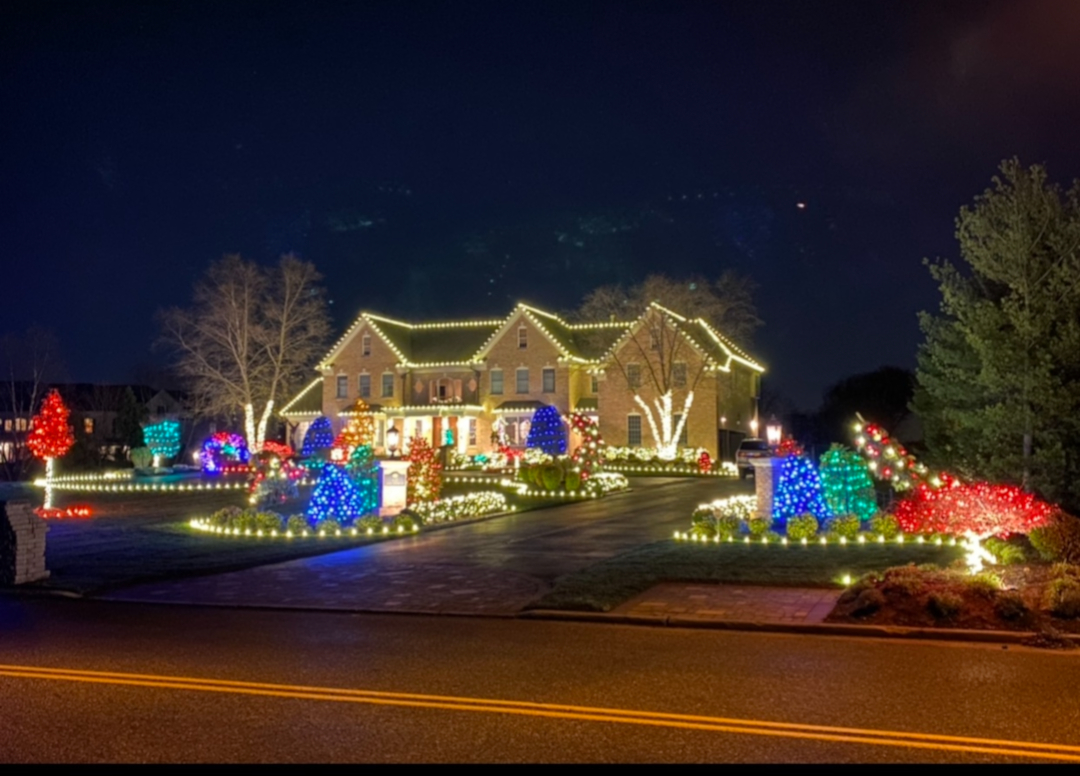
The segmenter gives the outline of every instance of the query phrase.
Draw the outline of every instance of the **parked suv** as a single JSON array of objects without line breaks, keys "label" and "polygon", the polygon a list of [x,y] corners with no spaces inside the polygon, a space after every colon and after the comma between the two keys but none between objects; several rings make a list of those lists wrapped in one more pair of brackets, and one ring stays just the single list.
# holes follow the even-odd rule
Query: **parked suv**
[{"label": "parked suv", "polygon": [[736,464],[741,479],[745,479],[753,470],[752,459],[756,458],[771,457],[773,453],[771,448],[766,440],[758,439],[744,439],[740,444],[736,452]]}]

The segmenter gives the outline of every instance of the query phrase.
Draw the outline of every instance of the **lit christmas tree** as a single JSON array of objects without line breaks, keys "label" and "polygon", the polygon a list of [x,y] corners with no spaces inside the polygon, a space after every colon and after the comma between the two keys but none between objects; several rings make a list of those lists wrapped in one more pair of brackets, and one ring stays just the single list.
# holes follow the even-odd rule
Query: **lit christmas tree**
[{"label": "lit christmas tree", "polygon": [[854,514],[862,521],[869,520],[877,511],[877,503],[873,482],[870,476],[866,461],[858,453],[843,446],[834,444],[820,459],[820,477],[829,509],[835,515],[845,515]]},{"label": "lit christmas tree", "polygon": [[590,417],[574,412],[570,417],[570,426],[581,435],[582,443],[575,450],[571,459],[580,466],[582,479],[586,479],[592,474],[599,471],[602,467],[604,458],[603,453],[606,446],[600,434],[598,424]]},{"label": "lit christmas tree", "polygon": [[54,461],[67,453],[74,443],[74,433],[68,423],[70,412],[57,391],[53,388],[44,398],[40,411],[32,420],[32,427],[27,438],[27,445],[33,454],[46,462],[46,479],[51,480],[54,473]]},{"label": "lit christmas tree", "polygon": [[164,460],[175,457],[181,450],[181,429],[178,421],[171,419],[167,419],[154,424],[143,425],[143,435],[146,446],[150,448],[153,458],[153,467],[159,468]]},{"label": "lit christmas tree", "polygon": [[351,525],[355,520],[364,514],[364,503],[353,481],[343,466],[327,465],[324,470],[313,492],[305,514],[310,524],[314,527],[328,519],[336,521],[341,526]]},{"label": "lit christmas tree", "polygon": [[832,516],[825,498],[816,468],[812,461],[800,456],[790,455],[781,460],[779,475],[774,493],[773,510],[773,520],[786,524],[789,518],[809,514],[813,515],[821,523]]},{"label": "lit christmas tree", "polygon": [[438,499],[442,486],[441,465],[436,459],[435,451],[423,437],[415,437],[410,440],[408,454],[405,459],[410,462],[407,474],[407,491],[406,500],[408,506],[432,502]]},{"label": "lit christmas tree", "polygon": [[332,447],[334,441],[334,437],[330,420],[324,416],[319,416],[309,427],[304,437],[300,456],[307,459],[320,451],[326,450]]},{"label": "lit christmas tree", "polygon": [[351,411],[351,415],[345,427],[333,442],[331,460],[342,463],[348,461],[357,447],[374,444],[374,420],[370,413],[370,409],[363,399],[358,399]]},{"label": "lit christmas tree", "polygon": [[354,450],[345,468],[353,482],[361,510],[361,515],[374,513],[378,511],[379,503],[379,466],[370,445],[361,445]]},{"label": "lit christmas tree", "polygon": [[567,446],[566,439],[566,430],[558,410],[555,406],[546,405],[537,409],[534,413],[526,443],[526,448],[538,448],[547,455],[556,456],[565,454]]}]

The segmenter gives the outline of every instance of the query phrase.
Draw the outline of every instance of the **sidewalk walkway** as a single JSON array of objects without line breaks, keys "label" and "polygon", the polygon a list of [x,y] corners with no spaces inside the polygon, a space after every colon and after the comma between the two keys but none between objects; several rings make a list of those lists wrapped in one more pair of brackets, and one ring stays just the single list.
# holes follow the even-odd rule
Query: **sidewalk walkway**
[{"label": "sidewalk walkway", "polygon": [[676,616],[708,621],[729,621],[801,624],[822,623],[836,603],[841,591],[817,588],[787,588],[714,584],[661,583],[616,608],[612,613],[636,616],[663,617]]}]

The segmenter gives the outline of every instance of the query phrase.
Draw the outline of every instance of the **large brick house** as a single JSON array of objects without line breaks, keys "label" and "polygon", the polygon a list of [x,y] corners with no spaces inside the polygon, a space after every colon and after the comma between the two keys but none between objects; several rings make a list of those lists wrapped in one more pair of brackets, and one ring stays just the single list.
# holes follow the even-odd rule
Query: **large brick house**
[{"label": "large brick house", "polygon": [[631,387],[649,404],[670,387],[677,413],[689,390],[695,392],[680,443],[706,449],[715,457],[730,457],[739,441],[756,429],[760,376],[764,368],[703,320],[689,320],[656,304],[634,321],[571,324],[551,313],[520,303],[505,319],[413,324],[363,312],[317,365],[319,376],[282,408],[280,415],[288,425],[292,444],[298,445],[311,422],[320,415],[330,418],[336,431],[344,426],[359,397],[365,401],[375,421],[377,453],[385,452],[388,428],[398,428],[403,442],[420,435],[437,446],[448,443],[466,455],[492,450],[495,430],[512,446],[524,446],[533,412],[542,405],[555,405],[565,416],[574,410],[597,417],[603,438],[611,445],[654,445],[651,430]]}]

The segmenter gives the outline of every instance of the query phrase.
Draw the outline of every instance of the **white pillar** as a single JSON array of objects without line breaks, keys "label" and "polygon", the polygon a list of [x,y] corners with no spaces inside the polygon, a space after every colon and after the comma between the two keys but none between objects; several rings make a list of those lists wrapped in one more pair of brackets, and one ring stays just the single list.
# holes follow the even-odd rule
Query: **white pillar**
[{"label": "white pillar", "polygon": [[409,466],[409,461],[397,459],[383,460],[379,463],[380,472],[380,499],[379,516],[393,516],[399,514],[406,506],[407,484],[407,473]]}]

